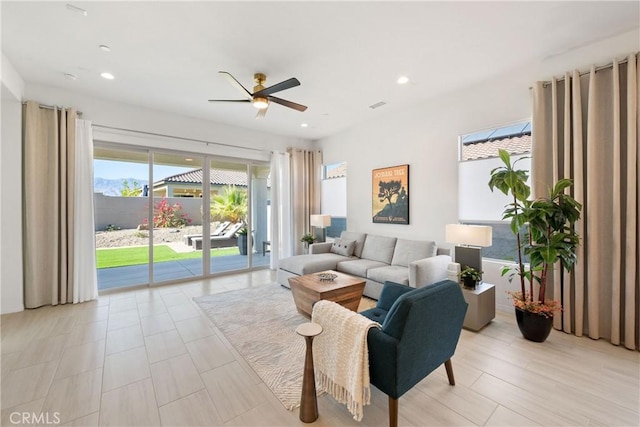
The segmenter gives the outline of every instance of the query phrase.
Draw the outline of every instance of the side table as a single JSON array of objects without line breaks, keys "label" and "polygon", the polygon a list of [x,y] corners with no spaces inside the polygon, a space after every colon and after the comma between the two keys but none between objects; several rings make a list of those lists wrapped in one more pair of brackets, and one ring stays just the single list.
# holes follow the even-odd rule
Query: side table
[{"label": "side table", "polygon": [[304,337],[306,342],[306,351],[303,378],[301,397],[300,412],[299,417],[302,422],[311,423],[315,421],[318,417],[318,412],[313,359],[312,344],[313,338],[322,332],[322,327],[318,324],[309,322],[299,325],[296,329],[296,333]]},{"label": "side table", "polygon": [[478,331],[491,321],[495,316],[495,285],[482,282],[473,289],[468,289],[462,288],[463,295],[468,305],[467,313],[464,320],[463,327],[473,331]]}]

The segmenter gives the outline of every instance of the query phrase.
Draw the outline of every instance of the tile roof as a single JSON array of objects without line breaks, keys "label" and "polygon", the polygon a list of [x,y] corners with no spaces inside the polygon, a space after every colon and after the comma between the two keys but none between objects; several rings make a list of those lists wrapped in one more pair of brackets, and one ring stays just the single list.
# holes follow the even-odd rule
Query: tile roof
[{"label": "tile roof", "polygon": [[[247,174],[243,171],[235,171],[211,169],[210,172],[210,180],[212,185],[226,185],[247,186]],[[169,183],[202,184],[203,180],[203,173],[201,168],[194,170],[166,177],[156,182],[156,185],[162,182]]]},{"label": "tile roof", "polygon": [[481,159],[498,156],[498,149],[503,149],[507,151],[511,154],[516,154],[531,153],[531,134],[524,135],[486,141],[463,144],[461,158],[462,161],[469,160]]}]

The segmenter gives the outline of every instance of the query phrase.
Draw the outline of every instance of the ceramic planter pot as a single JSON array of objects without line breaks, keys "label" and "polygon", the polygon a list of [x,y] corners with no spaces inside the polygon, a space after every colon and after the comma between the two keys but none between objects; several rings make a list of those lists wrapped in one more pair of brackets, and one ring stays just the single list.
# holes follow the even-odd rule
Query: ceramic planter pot
[{"label": "ceramic planter pot", "polygon": [[247,255],[247,235],[239,235],[237,238],[237,242],[239,249],[240,255]]},{"label": "ceramic planter pot", "polygon": [[476,287],[477,281],[471,277],[463,277],[462,282],[463,280],[463,287],[466,289],[475,289]]},{"label": "ceramic planter pot", "polygon": [[544,342],[550,334],[553,324],[553,317],[547,317],[540,314],[522,310],[516,307],[515,310],[517,322],[519,328],[524,338],[531,341],[538,342]]}]

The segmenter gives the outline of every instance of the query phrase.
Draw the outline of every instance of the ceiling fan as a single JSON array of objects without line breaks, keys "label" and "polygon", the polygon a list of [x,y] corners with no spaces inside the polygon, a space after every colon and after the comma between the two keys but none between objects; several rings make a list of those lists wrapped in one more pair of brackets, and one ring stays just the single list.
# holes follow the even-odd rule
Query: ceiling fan
[{"label": "ceiling fan", "polygon": [[305,111],[308,107],[303,105],[273,96],[271,94],[298,86],[301,84],[296,78],[292,78],[266,88],[262,85],[266,82],[266,76],[262,73],[254,73],[254,80],[256,84],[253,89],[253,93],[250,92],[229,73],[225,71],[219,71],[232,85],[242,92],[245,99],[231,100],[210,99],[209,102],[249,102],[255,107],[259,109],[256,118],[264,118],[270,101],[301,112]]}]

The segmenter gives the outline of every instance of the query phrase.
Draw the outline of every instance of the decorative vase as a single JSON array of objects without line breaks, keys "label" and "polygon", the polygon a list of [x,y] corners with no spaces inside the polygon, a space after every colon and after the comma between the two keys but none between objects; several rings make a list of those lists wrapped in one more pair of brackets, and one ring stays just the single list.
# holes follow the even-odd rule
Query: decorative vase
[{"label": "decorative vase", "polygon": [[553,324],[553,317],[547,317],[543,315],[526,311],[516,307],[515,310],[517,322],[519,328],[524,338],[531,341],[538,342],[544,342],[550,334]]}]

